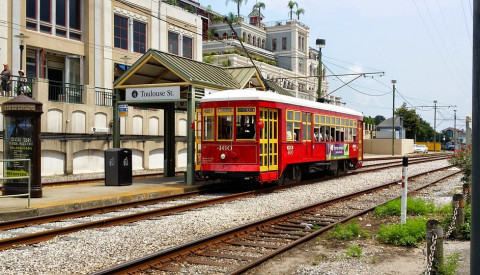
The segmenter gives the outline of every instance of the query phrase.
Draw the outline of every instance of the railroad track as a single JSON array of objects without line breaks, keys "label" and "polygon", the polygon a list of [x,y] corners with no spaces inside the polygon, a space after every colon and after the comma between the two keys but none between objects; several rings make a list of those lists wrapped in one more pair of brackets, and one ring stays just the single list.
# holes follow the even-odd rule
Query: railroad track
[{"label": "railroad track", "polygon": [[[228,195],[224,195],[225,189],[218,189],[217,193],[205,194],[205,191],[192,192],[184,194],[140,201],[100,207],[56,214],[22,219],[3,222],[0,222],[0,250],[8,249],[19,246],[32,244],[48,240],[60,235],[64,235],[82,230],[104,227],[108,227],[176,213],[190,210],[212,205],[268,193],[301,185],[305,185],[318,182],[319,178],[315,178],[291,185],[279,187],[274,187]],[[366,173],[399,166],[396,162],[386,167],[384,166],[371,169],[359,170],[341,176],[343,177],[354,176],[359,173]],[[320,179],[325,180],[335,178],[335,176]],[[216,190],[209,190],[210,193]],[[124,211],[124,214],[118,211]]]},{"label": "railroad track", "polygon": [[[395,164],[397,164],[397,166],[403,166],[401,157],[400,159],[397,159],[385,162],[370,164],[366,164],[361,167],[358,171],[364,170],[365,169],[369,169],[373,167],[381,168],[386,166],[390,167]],[[409,158],[409,164],[421,163],[445,159],[448,157],[446,155],[432,155],[434,156],[412,158]]]},{"label": "railroad track", "polygon": [[[275,256],[319,235],[328,230],[338,223],[342,223],[372,210],[377,206],[397,197],[399,193],[396,181],[311,205],[272,217],[241,226],[180,245],[109,268],[93,273],[97,274],[154,274],[155,272],[194,273],[238,274],[246,271]],[[444,170],[451,167],[446,167],[409,177],[409,192],[420,190],[459,173],[458,171],[451,172],[446,176],[439,176],[433,181],[426,183],[424,177],[439,174],[445,174]]]}]

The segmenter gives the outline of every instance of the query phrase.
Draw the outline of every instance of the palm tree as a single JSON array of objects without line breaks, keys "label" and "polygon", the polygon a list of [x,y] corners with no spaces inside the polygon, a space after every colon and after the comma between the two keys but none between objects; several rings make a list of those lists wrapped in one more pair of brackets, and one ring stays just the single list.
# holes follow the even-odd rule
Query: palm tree
[{"label": "palm tree", "polygon": [[261,16],[261,9],[265,9],[265,4],[262,2],[258,2],[253,6],[253,10],[257,9],[258,10],[258,14],[259,22],[258,20],[257,25],[260,24]]},{"label": "palm tree", "polygon": [[261,9],[265,9],[265,4],[263,2],[260,2],[256,3],[253,7],[253,9],[257,9],[259,14],[260,17],[260,13]]},{"label": "palm tree", "polygon": [[302,8],[298,8],[300,9],[297,9],[295,13],[297,16],[297,20],[301,20],[299,19],[300,15],[300,14],[304,14],[305,12],[306,11]]},{"label": "palm tree", "polygon": [[293,8],[296,7],[298,8],[298,3],[294,1],[289,1],[288,5],[287,5],[290,10],[290,20],[292,20],[293,16]]},{"label": "palm tree", "polygon": [[244,0],[227,0],[226,3],[227,5],[229,1],[231,1],[237,4],[237,17],[240,17],[240,6],[243,2],[244,3],[246,4],[247,0],[243,1]]},{"label": "palm tree", "polygon": [[238,22],[238,17],[236,17],[232,12],[228,12],[230,13],[225,17],[228,23],[229,22],[231,24]]}]

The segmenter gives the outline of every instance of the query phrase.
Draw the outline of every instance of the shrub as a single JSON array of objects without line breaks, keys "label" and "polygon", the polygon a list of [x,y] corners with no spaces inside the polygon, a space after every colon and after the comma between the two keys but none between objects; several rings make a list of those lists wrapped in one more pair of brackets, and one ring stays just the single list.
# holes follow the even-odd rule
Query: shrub
[{"label": "shrub", "polygon": [[350,240],[354,239],[358,237],[367,237],[369,236],[367,232],[363,230],[361,230],[359,225],[357,223],[356,219],[353,219],[352,221],[345,225],[341,224],[336,224],[338,225],[334,226],[333,230],[329,232],[328,236],[335,239],[340,240]]},{"label": "shrub", "polygon": [[408,219],[405,224],[382,225],[377,235],[378,240],[382,242],[402,246],[413,246],[418,244],[425,239],[426,235],[426,220],[422,218],[416,219]]},{"label": "shrub", "polygon": [[[426,202],[419,198],[407,198],[407,215],[425,215],[429,213],[433,213],[435,209],[433,202]],[[385,205],[379,206],[375,208],[375,214],[377,217],[392,216],[400,216],[401,212],[401,199],[400,198],[387,202]]]},{"label": "shrub", "polygon": [[472,145],[471,143],[466,146],[461,146],[460,149],[454,151],[453,155],[447,158],[449,163],[463,170],[464,176],[463,174],[462,181],[466,183],[470,183],[471,181],[472,163]]},{"label": "shrub", "polygon": [[445,275],[455,275],[455,272],[459,265],[459,253],[454,253],[446,256],[446,260],[445,263],[437,268],[438,274]]},{"label": "shrub", "polygon": [[347,248],[347,253],[346,251],[347,257],[351,258],[354,257],[359,258],[362,254],[362,249],[357,245],[349,245]]},{"label": "shrub", "polygon": [[[464,240],[470,240],[471,234],[471,205],[466,205],[465,208],[465,220],[460,230],[460,234],[458,236],[459,239]],[[449,228],[451,224],[453,217],[453,209],[452,205],[449,205],[449,209],[450,211],[446,214],[448,215],[444,220],[443,218],[442,223],[445,233]]]}]

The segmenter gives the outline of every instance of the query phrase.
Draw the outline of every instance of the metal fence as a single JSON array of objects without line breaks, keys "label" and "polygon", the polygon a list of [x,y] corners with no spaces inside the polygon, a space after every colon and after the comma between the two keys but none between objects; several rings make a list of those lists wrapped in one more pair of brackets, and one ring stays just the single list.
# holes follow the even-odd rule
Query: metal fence
[{"label": "metal fence", "polygon": [[12,80],[8,83],[2,83],[0,91],[0,95],[4,97],[16,97],[17,95],[24,94],[30,97],[32,97],[33,86],[35,82],[35,78],[30,78],[18,76],[12,76]]},{"label": "metal fence", "polygon": [[63,102],[70,103],[83,103],[83,96],[84,86],[80,84],[76,84],[54,81],[50,80],[49,82],[48,97],[49,101]]},{"label": "metal fence", "polygon": [[95,87],[95,105],[99,106],[103,106],[112,107],[113,105],[113,98],[114,94],[113,93],[113,89],[109,89],[105,88]]},{"label": "metal fence", "polygon": [[[27,207],[30,208],[31,202],[30,204],[31,198],[31,176],[30,178],[31,172],[31,160],[29,159],[0,159],[0,162],[4,163],[5,162],[27,162],[28,164],[28,174],[25,176],[17,176],[11,177],[7,175],[7,177],[6,178],[4,174],[4,177],[0,178],[2,180],[7,180],[24,179],[28,179],[28,193],[11,195],[4,195],[0,196],[0,198],[15,197],[23,197],[27,196],[28,200],[27,203]],[[5,174],[5,170],[4,168],[4,172]]]}]

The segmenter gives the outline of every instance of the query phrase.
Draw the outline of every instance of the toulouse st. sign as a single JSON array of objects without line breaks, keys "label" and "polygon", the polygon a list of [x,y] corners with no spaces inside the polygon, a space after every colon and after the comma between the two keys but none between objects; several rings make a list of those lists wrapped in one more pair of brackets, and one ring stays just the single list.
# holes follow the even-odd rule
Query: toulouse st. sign
[{"label": "toulouse st. sign", "polygon": [[180,99],[180,86],[173,86],[171,87],[158,87],[136,88],[126,88],[126,101],[141,101],[164,100],[171,100]]}]

